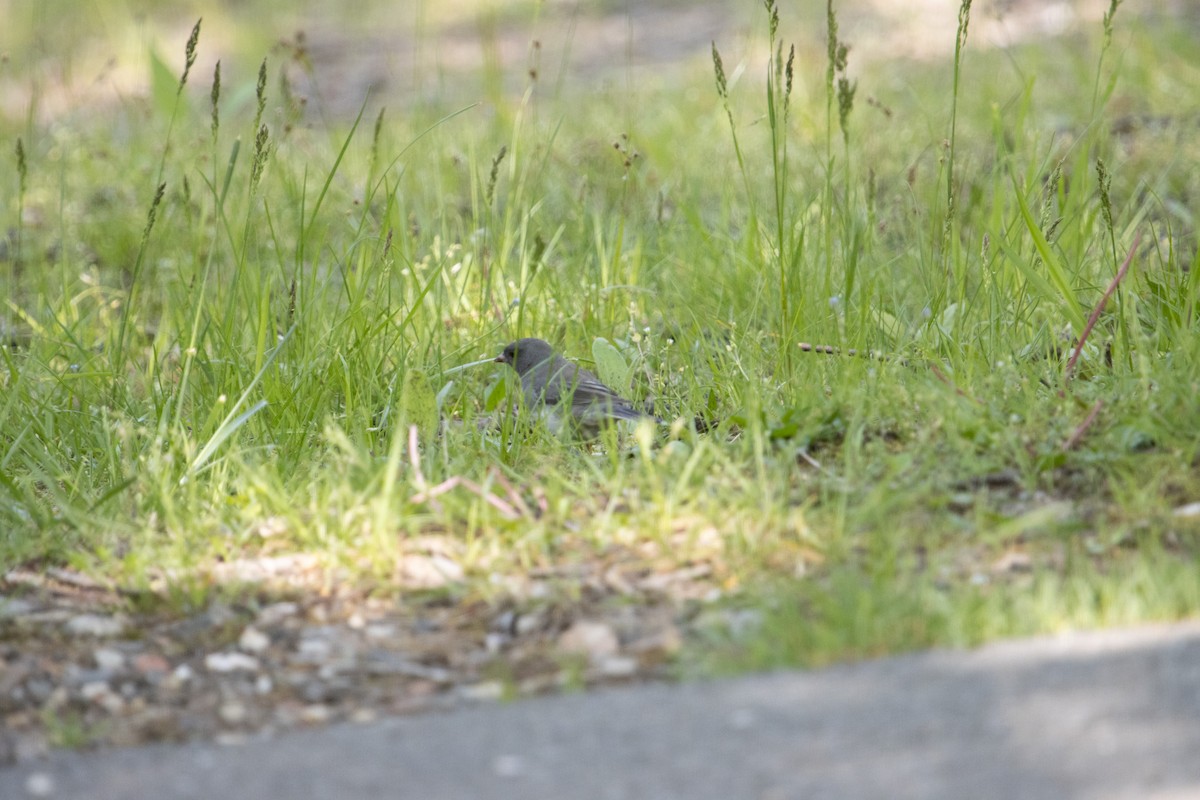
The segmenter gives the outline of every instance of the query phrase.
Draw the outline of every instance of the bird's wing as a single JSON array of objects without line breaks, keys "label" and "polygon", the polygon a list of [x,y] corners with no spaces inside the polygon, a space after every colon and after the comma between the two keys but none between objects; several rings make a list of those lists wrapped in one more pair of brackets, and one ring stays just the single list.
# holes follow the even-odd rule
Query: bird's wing
[{"label": "bird's wing", "polygon": [[620,419],[635,420],[645,416],[634,407],[632,403],[619,395],[603,383],[594,375],[586,370],[578,369],[572,400],[573,410],[586,409],[598,416],[605,416]]},{"label": "bird's wing", "polygon": [[605,418],[636,420],[646,416],[629,402],[600,381],[594,374],[560,357],[527,373],[523,378],[528,397],[539,401],[547,406],[555,406],[569,398],[572,414],[576,419],[596,421]]}]

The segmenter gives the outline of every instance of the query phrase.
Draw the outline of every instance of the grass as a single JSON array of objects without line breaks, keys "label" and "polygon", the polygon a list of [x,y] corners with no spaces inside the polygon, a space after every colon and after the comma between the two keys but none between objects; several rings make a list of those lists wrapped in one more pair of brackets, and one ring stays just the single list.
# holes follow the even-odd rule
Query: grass
[{"label": "grass", "polygon": [[[752,626],[717,625],[680,658],[685,672],[826,661],[1057,629],[1185,617],[1200,610],[1200,520],[1173,511],[1199,497],[1200,339],[1197,335],[1196,155],[1195,82],[1185,79],[1197,32],[1117,11],[1082,35],[1001,50],[972,47],[965,3],[953,60],[932,65],[876,60],[843,49],[831,2],[828,41],[784,45],[791,23],[768,3],[759,43],[731,60],[732,42],[715,42],[712,67],[687,68],[615,93],[527,75],[525,92],[505,96],[500,75],[484,76],[497,106],[428,102],[310,126],[284,52],[250,41],[216,74],[183,68],[204,51],[207,19],[188,48],[145,59],[150,91],[80,117],[3,116],[0,133],[17,166],[0,185],[7,241],[0,267],[4,345],[0,358],[0,564],[72,565],[136,587],[221,560],[266,553],[313,552],[382,593],[407,542],[431,532],[459,541],[466,578],[456,597],[494,594],[495,577],[630,548],[656,569],[711,562],[727,608],[751,611]],[[552,340],[585,362],[599,337],[616,346],[630,371],[627,391],[676,421],[668,434],[594,448],[522,431],[504,414],[513,386],[499,367],[449,372],[527,334]],[[4,77],[37,88],[36,58],[17,43]],[[805,353],[800,341],[886,354],[879,358]],[[46,41],[46,20],[32,15],[18,43]],[[1086,326],[1128,255],[1132,266],[1088,330]],[[695,416],[720,420],[712,431],[697,432]]]}]

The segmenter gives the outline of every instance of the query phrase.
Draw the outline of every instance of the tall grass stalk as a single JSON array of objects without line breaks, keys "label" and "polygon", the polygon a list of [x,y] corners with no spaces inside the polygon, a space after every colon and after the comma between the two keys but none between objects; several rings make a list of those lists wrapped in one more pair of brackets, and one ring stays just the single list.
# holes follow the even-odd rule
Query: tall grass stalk
[{"label": "tall grass stalk", "polygon": [[[945,165],[946,181],[945,206],[941,247],[942,281],[953,278],[955,291],[961,295],[966,289],[960,262],[956,255],[957,249],[954,243],[956,228],[957,202],[955,188],[955,171],[957,144],[958,102],[960,94],[963,61],[969,25],[972,0],[962,0],[958,12],[954,57],[949,130],[946,145]],[[939,313],[944,302],[944,297],[935,310]]]}]

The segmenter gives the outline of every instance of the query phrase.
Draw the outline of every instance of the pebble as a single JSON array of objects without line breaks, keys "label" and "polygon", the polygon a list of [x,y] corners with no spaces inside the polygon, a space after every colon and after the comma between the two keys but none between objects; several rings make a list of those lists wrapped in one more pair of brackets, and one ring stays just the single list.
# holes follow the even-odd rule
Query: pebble
[{"label": "pebble", "polygon": [[636,658],[615,655],[602,658],[598,665],[602,675],[609,678],[628,678],[637,675],[639,664]]},{"label": "pebble", "polygon": [[24,688],[29,697],[39,705],[44,703],[55,689],[55,685],[49,680],[42,678],[33,678],[24,683]]},{"label": "pebble", "polygon": [[120,635],[126,625],[120,617],[89,614],[82,614],[71,618],[64,625],[65,630],[72,635],[85,636],[93,636],[99,638],[110,638]]},{"label": "pebble", "polygon": [[34,772],[29,775],[25,783],[25,787],[28,794],[33,797],[49,797],[55,790],[55,783],[53,779],[49,774],[41,772]]},{"label": "pebble", "polygon": [[132,664],[135,671],[147,677],[152,676],[160,677],[164,674],[170,672],[170,665],[168,661],[160,655],[151,653],[141,653],[134,657]]},{"label": "pebble", "polygon": [[494,618],[491,623],[491,630],[506,633],[513,631],[517,617],[517,613],[511,610],[506,610]]},{"label": "pebble", "polygon": [[331,642],[323,638],[304,638],[299,643],[297,650],[297,660],[301,663],[318,664],[326,662],[332,654],[333,646]]},{"label": "pebble", "polygon": [[125,656],[119,651],[112,648],[101,647],[93,651],[93,657],[96,663],[97,667],[101,670],[115,673],[121,671],[125,665]]},{"label": "pebble", "polygon": [[107,683],[99,681],[84,684],[80,689],[80,695],[84,700],[92,701],[102,694],[107,693],[111,691]]},{"label": "pebble", "polygon": [[253,626],[247,626],[243,631],[238,640],[238,646],[244,651],[251,653],[260,653],[266,650],[270,646],[271,642],[270,637]]},{"label": "pebble", "polygon": [[244,705],[235,701],[230,701],[220,705],[218,712],[221,721],[228,725],[239,725],[247,719],[248,715],[248,711]]},{"label": "pebble", "polygon": [[179,664],[171,674],[171,683],[176,686],[179,686],[189,682],[194,678],[195,674],[194,670],[187,664]]},{"label": "pebble", "polygon": [[367,639],[378,641],[381,640],[389,640],[395,638],[397,634],[397,629],[395,625],[383,623],[373,623],[367,625],[364,632]]},{"label": "pebble", "polygon": [[559,636],[558,647],[565,652],[586,655],[595,663],[601,662],[604,658],[615,655],[619,650],[619,640],[613,628],[606,623],[586,620],[578,620]]},{"label": "pebble", "polygon": [[491,701],[500,700],[504,695],[506,687],[499,681],[484,681],[479,683],[463,686],[458,689],[458,694],[466,700],[475,701]]},{"label": "pebble", "polygon": [[304,684],[300,692],[301,697],[307,702],[313,704],[318,703],[328,698],[330,694],[330,688],[322,682],[314,680]]},{"label": "pebble", "polygon": [[1184,518],[1200,516],[1200,502],[1194,502],[1176,507],[1172,512],[1174,516]]},{"label": "pebble", "polygon": [[261,668],[258,659],[243,653],[233,652],[224,653],[211,653],[206,656],[204,661],[206,669],[215,673],[226,673],[238,671],[245,671],[256,672]]},{"label": "pebble", "polygon": [[374,721],[379,717],[375,709],[365,708],[358,708],[351,712],[349,719],[352,722],[359,724],[366,724]]},{"label": "pebble", "polygon": [[400,580],[404,586],[417,589],[436,589],[445,587],[448,583],[462,581],[465,574],[463,568],[455,562],[443,556],[437,555],[430,556],[418,554],[403,556],[399,566]]},{"label": "pebble", "polygon": [[36,606],[26,601],[16,598],[0,597],[0,619],[14,619],[27,616],[35,610]]},{"label": "pebble", "polygon": [[82,686],[80,690],[80,696],[85,700],[103,709],[110,714],[117,714],[125,709],[125,700],[119,695],[115,693],[107,683],[101,682],[92,682]]},{"label": "pebble", "polygon": [[62,675],[62,681],[69,686],[81,686],[88,683],[109,681],[114,675],[111,671],[103,669],[88,669],[75,664],[67,664],[63,670]]},{"label": "pebble", "polygon": [[306,723],[313,724],[326,722],[332,715],[331,709],[327,705],[316,703],[305,706],[300,715],[301,719]]},{"label": "pebble", "polygon": [[264,607],[259,613],[257,619],[258,624],[265,627],[275,626],[292,617],[296,616],[300,610],[298,605],[293,602],[279,602]]},{"label": "pebble", "polygon": [[546,622],[544,613],[538,612],[532,612],[519,615],[516,621],[515,628],[515,633],[519,636],[527,636],[544,628]]}]

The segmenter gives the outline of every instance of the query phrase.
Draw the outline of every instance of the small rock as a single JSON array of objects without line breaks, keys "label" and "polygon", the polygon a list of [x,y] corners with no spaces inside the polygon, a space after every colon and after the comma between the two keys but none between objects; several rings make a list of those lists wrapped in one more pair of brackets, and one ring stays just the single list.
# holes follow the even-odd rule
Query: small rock
[{"label": "small rock", "polygon": [[107,683],[97,681],[84,684],[80,689],[80,696],[87,701],[93,701],[98,697],[111,691]]},{"label": "small rock", "polygon": [[24,687],[25,691],[32,700],[40,705],[44,703],[55,689],[55,685],[50,681],[44,678],[32,678],[25,682]]},{"label": "small rock", "polygon": [[638,668],[638,661],[631,657],[615,655],[606,657],[600,660],[598,666],[602,675],[609,678],[627,678],[636,675]]},{"label": "small rock", "polygon": [[260,695],[265,695],[270,694],[274,687],[273,679],[269,675],[263,674],[258,676],[255,683],[255,692]]},{"label": "small rock", "polygon": [[397,633],[397,629],[395,625],[383,623],[373,623],[366,626],[364,632],[367,639],[374,640],[389,640],[395,638]]},{"label": "small rock", "polygon": [[260,611],[257,618],[258,624],[265,627],[270,627],[278,624],[289,618],[296,616],[299,612],[299,606],[293,602],[279,602],[267,606]]},{"label": "small rock", "polygon": [[324,723],[331,717],[332,713],[329,706],[318,703],[305,706],[300,715],[302,721],[306,723],[313,724]]},{"label": "small rock", "polygon": [[218,710],[218,714],[222,722],[228,725],[239,725],[247,719],[248,715],[248,711],[242,703],[234,701],[222,703]]},{"label": "small rock", "polygon": [[490,627],[491,631],[496,631],[504,633],[508,633],[514,630],[517,617],[517,613],[511,610],[506,610],[495,617],[492,621]]},{"label": "small rock", "polygon": [[626,650],[633,653],[646,660],[663,660],[680,650],[683,644],[683,638],[678,628],[669,624],[661,629],[642,637],[627,645]]},{"label": "small rock", "polygon": [[332,643],[328,639],[305,636],[299,643],[297,650],[298,660],[304,663],[322,663],[328,660],[331,656],[333,649]]},{"label": "small rock", "polygon": [[106,616],[91,614],[82,614],[71,618],[65,624],[64,628],[68,633],[79,636],[91,636],[99,638],[110,638],[120,635],[124,629],[125,623],[121,618],[114,616]]},{"label": "small rock", "polygon": [[260,668],[259,661],[253,657],[239,652],[227,652],[225,653],[210,653],[205,658],[205,666],[210,672],[219,673],[226,673],[238,671],[257,672]]},{"label": "small rock", "polygon": [[313,680],[304,684],[300,692],[301,697],[307,702],[311,704],[316,704],[329,698],[331,693],[330,688],[324,683],[317,680]]},{"label": "small rock", "polygon": [[29,775],[25,783],[25,787],[28,794],[33,797],[49,797],[55,790],[55,783],[53,779],[49,774],[41,772],[34,772]]},{"label": "small rock", "polygon": [[454,683],[455,677],[454,672],[448,669],[419,663],[387,651],[374,651],[366,654],[363,660],[363,668],[369,675],[401,675],[440,684]]},{"label": "small rock", "polygon": [[238,641],[238,646],[244,651],[252,653],[261,653],[269,647],[271,642],[270,638],[265,634],[253,626],[247,626],[243,631]]},{"label": "small rock", "polygon": [[600,663],[604,658],[616,655],[620,647],[617,635],[611,626],[603,622],[580,620],[572,624],[558,639],[558,647],[565,652],[586,655],[594,663]]},{"label": "small rock", "polygon": [[541,630],[545,627],[546,620],[544,612],[535,612],[525,613],[518,616],[515,625],[515,632],[517,636],[526,636]]},{"label": "small rock", "polygon": [[171,673],[169,682],[171,686],[178,687],[189,682],[194,678],[195,674],[194,670],[187,664],[179,664]]},{"label": "small rock", "polygon": [[43,704],[42,709],[49,711],[55,711],[66,706],[70,699],[70,694],[65,686],[56,686],[51,692]]},{"label": "small rock", "polygon": [[504,695],[505,689],[504,685],[498,681],[484,681],[479,683],[459,687],[457,693],[463,698],[470,701],[493,701],[501,699]]},{"label": "small rock", "polygon": [[374,721],[379,717],[375,710],[368,708],[357,708],[349,715],[349,720],[354,723],[363,724],[369,723]]},{"label": "small rock", "polygon": [[135,671],[142,675],[160,677],[164,674],[170,671],[170,665],[168,661],[160,655],[152,653],[141,653],[134,657],[132,664]]},{"label": "small rock", "polygon": [[93,657],[96,663],[97,667],[101,670],[114,673],[122,670],[125,665],[125,656],[119,651],[112,648],[97,648],[93,653]]},{"label": "small rock", "polygon": [[99,682],[106,682],[114,677],[112,672],[102,669],[87,669],[73,663],[69,663],[64,666],[61,675],[61,682],[68,686],[78,687],[88,683]]},{"label": "small rock", "polygon": [[107,683],[99,682],[92,682],[82,686],[80,690],[81,697],[88,702],[101,708],[111,714],[119,714],[125,709],[125,700],[113,691]]},{"label": "small rock", "polygon": [[33,612],[36,607],[33,604],[23,600],[15,598],[0,597],[0,619],[11,619],[25,616]]},{"label": "small rock", "polygon": [[399,580],[406,587],[416,589],[434,589],[441,588],[452,582],[462,581],[465,574],[463,568],[457,563],[442,555],[428,555],[415,554],[403,556],[399,566]]},{"label": "small rock", "polygon": [[1187,518],[1200,516],[1200,502],[1194,502],[1179,506],[1173,509],[1172,514],[1177,517]]}]

